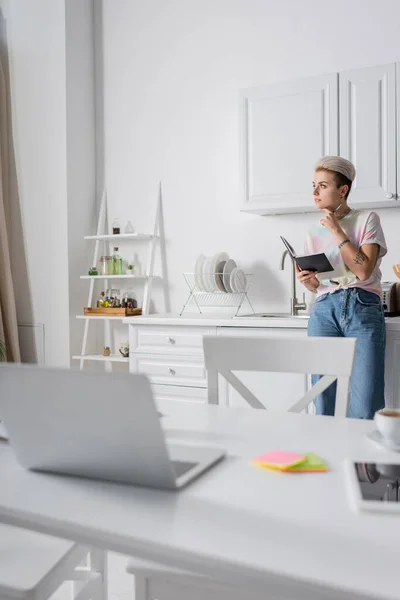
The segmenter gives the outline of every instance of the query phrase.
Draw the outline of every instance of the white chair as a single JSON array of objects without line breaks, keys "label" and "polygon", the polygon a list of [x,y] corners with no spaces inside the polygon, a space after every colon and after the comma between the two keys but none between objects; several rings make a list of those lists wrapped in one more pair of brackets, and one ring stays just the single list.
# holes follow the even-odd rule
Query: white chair
[{"label": "white chair", "polygon": [[238,378],[232,371],[263,371],[277,373],[314,374],[323,374],[322,378],[299,400],[289,408],[288,412],[301,412],[322,392],[337,380],[335,416],[347,417],[348,407],[349,382],[353,367],[356,342],[356,338],[307,337],[303,338],[260,338],[205,336],[203,342],[208,381],[208,400],[210,404],[218,404],[219,389],[218,380],[220,374],[236,389],[252,408],[263,409],[269,408],[255,396]]},{"label": "white chair", "polygon": [[[300,412],[306,407],[323,391],[337,380],[335,416],[347,417],[348,408],[349,382],[352,373],[356,343],[356,338],[326,338],[322,337],[302,338],[261,338],[205,336],[203,340],[204,353],[208,379],[208,400],[210,404],[219,404],[219,375],[221,375],[238,391],[251,407],[258,409],[267,408],[236,376],[232,371],[262,371],[280,373],[323,374],[322,378],[299,400],[289,408],[289,412]],[[218,600],[248,598],[248,594],[238,594],[235,589],[220,585],[195,573],[136,560],[131,560],[126,570],[135,576],[135,600]]]},{"label": "white chair", "polygon": [[[73,600],[107,600],[106,557],[104,551],[92,550],[65,540],[50,536],[40,534],[15,527],[0,524],[0,600],[48,600],[59,587],[66,581],[73,581]],[[89,563],[86,567],[83,563],[89,554]]]},{"label": "white chair", "polygon": [[[239,591],[237,587],[223,584],[194,573],[135,559],[129,562],[126,571],[134,576],[134,600],[261,600],[259,596],[250,595],[247,590]],[[263,600],[267,600],[264,595]]]}]

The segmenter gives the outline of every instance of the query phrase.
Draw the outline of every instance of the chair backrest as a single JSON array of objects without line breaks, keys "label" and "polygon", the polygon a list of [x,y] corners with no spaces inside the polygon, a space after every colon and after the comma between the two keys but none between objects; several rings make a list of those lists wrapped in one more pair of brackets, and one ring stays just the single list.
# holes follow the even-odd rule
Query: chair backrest
[{"label": "chair backrest", "polygon": [[321,379],[298,401],[290,408],[288,412],[300,412],[336,380],[337,384],[335,416],[347,416],[348,408],[349,380],[352,372],[355,352],[356,338],[307,337],[303,338],[269,338],[207,336],[203,338],[204,355],[208,378],[208,400],[210,404],[218,404],[218,373],[223,376],[253,408],[265,409],[266,407],[238,378],[232,371],[258,371],[322,375]]}]

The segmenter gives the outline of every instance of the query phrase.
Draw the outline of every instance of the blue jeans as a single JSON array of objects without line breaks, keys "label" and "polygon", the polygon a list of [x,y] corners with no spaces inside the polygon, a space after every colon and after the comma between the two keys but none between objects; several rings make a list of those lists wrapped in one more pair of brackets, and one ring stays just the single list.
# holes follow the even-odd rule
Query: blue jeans
[{"label": "blue jeans", "polygon": [[[316,299],[309,319],[308,330],[308,336],[345,337],[352,337],[357,338],[355,358],[353,372],[350,382],[350,390],[349,417],[368,419],[372,419],[376,411],[384,407],[384,380],[385,358],[386,332],[382,302],[376,294],[357,288],[349,288],[326,294]],[[336,381],[314,400],[317,414],[334,416],[336,391]],[[313,384],[320,379],[321,375],[312,375]]]}]

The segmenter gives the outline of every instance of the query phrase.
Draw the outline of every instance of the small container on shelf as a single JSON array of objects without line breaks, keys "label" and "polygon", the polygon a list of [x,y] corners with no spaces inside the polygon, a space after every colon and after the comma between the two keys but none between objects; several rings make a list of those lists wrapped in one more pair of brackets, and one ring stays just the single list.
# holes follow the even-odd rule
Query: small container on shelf
[{"label": "small container on shelf", "polygon": [[110,270],[111,266],[111,257],[109,256],[101,256],[99,260],[100,268],[100,275],[109,275],[111,274]]},{"label": "small container on shelf", "polygon": [[125,227],[125,233],[130,234],[130,233],[134,233],[134,228],[131,221],[129,219]]},{"label": "small container on shelf", "polygon": [[134,292],[130,288],[123,293],[121,302],[121,306],[124,308],[137,308],[137,301],[135,298]]},{"label": "small container on shelf", "polygon": [[107,299],[104,291],[102,291],[100,295],[100,297],[97,303],[97,308],[106,308],[109,306],[108,299]]},{"label": "small container on shelf", "polygon": [[112,231],[113,235],[121,234],[120,233],[120,225],[118,217],[113,220],[112,227]]},{"label": "small container on shelf", "polygon": [[120,343],[119,351],[124,358],[125,358],[129,357],[129,342],[127,341],[125,342]]},{"label": "small container on shelf", "polygon": [[133,269],[134,273],[136,276],[140,276],[141,274],[141,265],[138,258],[138,254],[136,253],[135,253],[131,264],[133,265]]},{"label": "small container on shelf", "polygon": [[98,274],[98,269],[97,271],[96,267],[93,266],[89,269],[88,274],[88,275],[93,276],[97,276]]},{"label": "small container on shelf", "polygon": [[108,304],[108,306],[113,308],[117,308],[121,307],[121,294],[120,289],[112,288],[110,288],[106,290],[106,297]]},{"label": "small container on shelf", "polygon": [[120,255],[118,253],[118,247],[114,247],[114,252],[111,258],[111,267],[112,271],[108,274],[117,275],[121,275],[122,273],[122,259]]}]

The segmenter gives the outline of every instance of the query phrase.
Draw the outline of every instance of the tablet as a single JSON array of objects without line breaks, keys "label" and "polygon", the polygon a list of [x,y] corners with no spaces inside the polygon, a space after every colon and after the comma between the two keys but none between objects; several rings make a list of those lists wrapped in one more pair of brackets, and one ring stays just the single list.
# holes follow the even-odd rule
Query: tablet
[{"label": "tablet", "polygon": [[344,463],[344,467],[347,491],[350,503],[353,509],[358,512],[362,510],[377,512],[392,513],[400,514],[400,464],[385,462],[368,463],[353,461],[347,459]]}]

